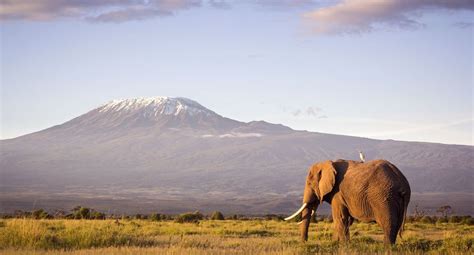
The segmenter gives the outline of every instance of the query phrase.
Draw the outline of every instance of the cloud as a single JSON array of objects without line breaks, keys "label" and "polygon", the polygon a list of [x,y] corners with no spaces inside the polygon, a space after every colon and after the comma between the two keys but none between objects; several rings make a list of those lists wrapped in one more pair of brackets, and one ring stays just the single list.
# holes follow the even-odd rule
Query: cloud
[{"label": "cloud", "polygon": [[89,20],[95,22],[114,22],[118,23],[133,20],[142,20],[151,18],[159,16],[169,16],[173,14],[173,12],[156,9],[140,8],[134,7],[136,8],[129,8],[121,10],[113,11],[101,14],[97,16],[86,18]]},{"label": "cloud", "polygon": [[381,25],[387,25],[403,29],[415,29],[426,26],[416,20],[422,15],[422,11],[437,9],[458,10],[474,10],[474,1],[470,0],[411,0],[407,1],[401,0],[345,0],[335,5],[320,8],[304,14],[303,16],[310,26],[312,31],[318,34],[364,33],[372,31]]},{"label": "cloud", "polygon": [[292,111],[292,115],[296,117],[300,116],[302,112],[300,109],[295,109],[297,110]]},{"label": "cloud", "polygon": [[95,22],[122,22],[132,20],[140,20],[163,16],[168,16],[172,15],[177,11],[193,7],[197,7],[201,5],[201,0],[110,0],[106,1],[86,0],[0,0],[0,20],[19,20],[42,21],[47,21],[64,18],[77,18]]},{"label": "cloud", "polygon": [[290,112],[292,116],[297,117],[302,117],[321,118],[327,118],[327,116],[326,115],[322,115],[322,108],[310,106],[303,109],[297,109],[293,110]]},{"label": "cloud", "polygon": [[276,8],[287,8],[305,6],[311,5],[316,3],[318,1],[310,0],[258,0],[254,1],[251,1],[261,6],[265,7]]},{"label": "cloud", "polygon": [[317,117],[318,117],[319,113],[323,110],[317,107],[309,107],[306,109],[306,113],[308,116]]},{"label": "cloud", "polygon": [[224,0],[209,0],[209,5],[213,7],[213,8],[220,9],[229,9],[231,8],[231,4],[228,1]]},{"label": "cloud", "polygon": [[454,26],[459,28],[466,29],[474,27],[474,23],[472,22],[457,22],[453,24]]},{"label": "cloud", "polygon": [[[241,3],[245,1],[214,0],[0,0],[0,20],[18,20],[41,21],[49,21],[66,18],[72,18],[81,19],[94,22],[122,22],[134,20],[141,20],[172,15],[179,10],[202,6],[204,3],[213,8],[220,9],[230,9],[234,3]],[[312,0],[247,0],[253,4],[268,7],[276,7],[283,8],[303,6],[313,2]]]},{"label": "cloud", "polygon": [[205,138],[243,138],[258,137],[262,137],[263,135],[264,134],[256,133],[245,133],[233,132],[231,133],[223,134],[219,135],[215,135],[209,134],[203,135],[200,137]]}]

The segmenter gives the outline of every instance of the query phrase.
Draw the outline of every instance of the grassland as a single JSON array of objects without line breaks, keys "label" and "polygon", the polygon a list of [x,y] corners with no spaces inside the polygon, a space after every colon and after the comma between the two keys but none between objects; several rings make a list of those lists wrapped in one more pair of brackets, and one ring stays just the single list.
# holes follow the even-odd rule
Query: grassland
[{"label": "grassland", "polygon": [[[64,220],[5,219],[0,221],[0,254],[7,254],[299,254],[332,253],[346,254],[361,253],[386,253],[382,240],[382,231],[376,224],[356,223],[351,227],[351,243],[342,244],[332,241],[332,223],[320,222],[311,225],[309,241],[303,245],[298,239],[298,229],[296,224],[273,220],[228,220],[220,221],[204,220],[197,223],[178,223],[171,221],[125,220]],[[394,253],[426,254],[424,253],[473,254],[474,226],[452,223],[407,223],[403,239],[397,240],[397,245],[389,249]]]}]

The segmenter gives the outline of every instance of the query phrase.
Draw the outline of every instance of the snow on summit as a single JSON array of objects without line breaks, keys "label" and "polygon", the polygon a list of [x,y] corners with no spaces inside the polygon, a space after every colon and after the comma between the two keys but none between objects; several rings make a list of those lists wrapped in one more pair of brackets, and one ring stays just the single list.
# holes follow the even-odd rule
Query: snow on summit
[{"label": "snow on summit", "polygon": [[209,115],[214,113],[195,101],[186,98],[158,97],[151,97],[149,98],[137,98],[113,100],[97,108],[98,111],[102,113],[111,112],[124,112],[128,113],[135,112],[142,112],[144,116],[172,115],[177,116],[183,114],[191,115],[202,114]]}]

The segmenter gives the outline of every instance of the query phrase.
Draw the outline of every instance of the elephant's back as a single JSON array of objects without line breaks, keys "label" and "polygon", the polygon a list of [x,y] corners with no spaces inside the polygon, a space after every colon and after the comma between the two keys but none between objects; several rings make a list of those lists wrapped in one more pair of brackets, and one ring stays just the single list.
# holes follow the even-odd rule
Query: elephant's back
[{"label": "elephant's back", "polygon": [[393,164],[386,160],[375,160],[362,164],[360,169],[355,168],[354,171],[358,171],[362,175],[368,176],[366,183],[369,194],[376,194],[373,196],[379,196],[379,195],[391,197],[396,197],[408,195],[409,197],[411,193],[410,186],[408,181],[401,171]]},{"label": "elephant's back", "polygon": [[380,207],[387,206],[391,203],[399,204],[399,201],[404,201],[405,197],[409,201],[411,191],[408,182],[399,169],[388,161],[384,160],[375,160],[370,162],[362,163],[357,162],[354,164],[349,164],[342,181],[340,187],[346,202],[352,215],[361,220],[374,220],[374,214]]},{"label": "elephant's back", "polygon": [[392,186],[398,191],[402,191],[407,188],[410,189],[408,181],[401,171],[393,164],[390,162],[386,160],[377,160],[373,163],[374,167],[374,170],[382,175],[384,175],[382,177],[388,181],[392,182]]}]

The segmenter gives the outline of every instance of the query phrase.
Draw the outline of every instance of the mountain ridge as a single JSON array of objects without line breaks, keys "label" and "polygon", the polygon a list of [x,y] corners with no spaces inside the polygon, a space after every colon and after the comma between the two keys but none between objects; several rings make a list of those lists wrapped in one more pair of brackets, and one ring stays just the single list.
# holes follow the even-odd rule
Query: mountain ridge
[{"label": "mountain ridge", "polygon": [[[180,203],[184,201],[195,201],[199,208],[189,205],[190,209],[201,209],[206,204],[217,202],[227,208],[236,208],[232,203],[237,203],[251,211],[264,209],[270,212],[282,212],[288,204],[298,203],[308,167],[315,162],[329,159],[334,160],[341,158],[358,160],[358,149],[362,150],[368,159],[385,158],[398,166],[407,177],[415,193],[452,192],[462,192],[472,194],[473,147],[464,145],[448,145],[431,143],[382,140],[295,130],[280,124],[274,124],[263,121],[242,122],[226,118],[202,106],[206,113],[186,114],[176,101],[171,103],[172,109],[164,110],[163,102],[182,99],[156,99],[157,106],[145,100],[141,106],[146,108],[145,112],[135,112],[131,106],[124,110],[118,100],[105,111],[99,111],[105,104],[60,125],[14,139],[0,140],[0,166],[2,176],[1,187],[6,193],[0,200],[6,206],[10,198],[19,196],[27,201],[34,200],[33,191],[46,197],[77,199],[93,200],[103,196],[113,199],[127,198],[134,202],[141,199],[151,202],[166,199]],[[269,201],[267,207],[254,204],[250,207],[242,201],[259,200]],[[115,107],[125,111],[117,115],[108,111]],[[172,210],[169,205],[160,208],[164,210]],[[144,115],[153,119],[140,119]],[[154,115],[158,112],[167,114]]]}]

